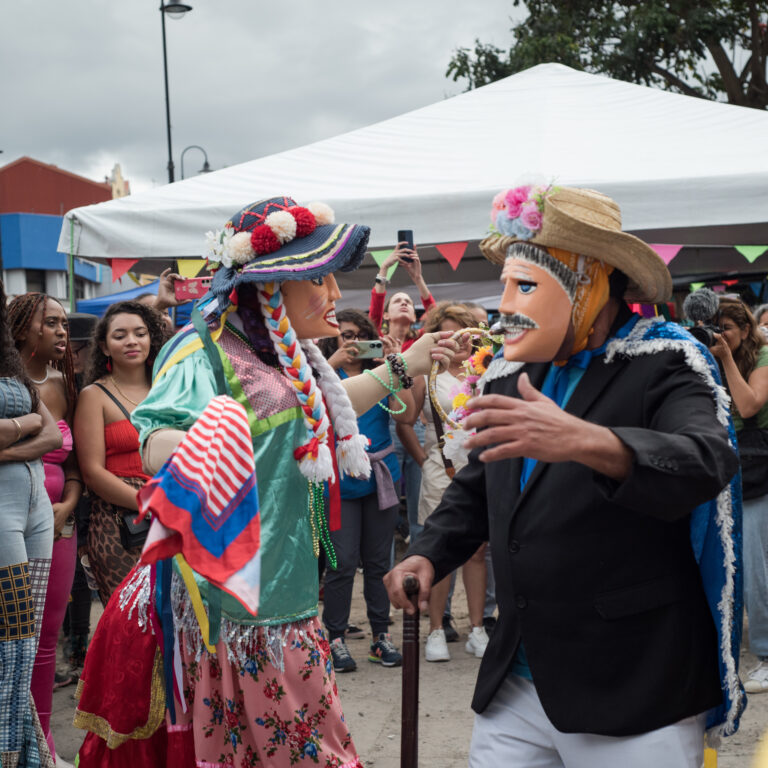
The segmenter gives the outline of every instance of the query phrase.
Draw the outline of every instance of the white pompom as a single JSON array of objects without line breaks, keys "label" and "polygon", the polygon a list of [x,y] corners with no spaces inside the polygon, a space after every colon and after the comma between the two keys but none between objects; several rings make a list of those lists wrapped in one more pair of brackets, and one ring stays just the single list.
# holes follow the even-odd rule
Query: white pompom
[{"label": "white pompom", "polygon": [[264,223],[270,228],[282,245],[294,239],[296,235],[296,221],[294,217],[286,211],[276,211],[271,213],[265,218]]},{"label": "white pompom", "polygon": [[355,434],[346,439],[337,441],[337,461],[341,473],[353,477],[366,479],[370,476],[371,468],[369,459],[365,449],[368,443],[365,435]]},{"label": "white pompom", "polygon": [[332,208],[326,204],[321,202],[312,202],[306,206],[315,217],[318,226],[334,224],[335,222],[335,214]]},{"label": "white pompom", "polygon": [[244,265],[253,259],[255,255],[251,243],[251,237],[249,232],[239,232],[231,237],[226,247],[226,253],[234,264]]},{"label": "white pompom", "polygon": [[331,453],[327,444],[321,444],[318,449],[318,455],[316,459],[307,454],[299,461],[299,470],[307,479],[313,482],[320,483],[326,481],[333,481],[334,477],[333,465]]}]

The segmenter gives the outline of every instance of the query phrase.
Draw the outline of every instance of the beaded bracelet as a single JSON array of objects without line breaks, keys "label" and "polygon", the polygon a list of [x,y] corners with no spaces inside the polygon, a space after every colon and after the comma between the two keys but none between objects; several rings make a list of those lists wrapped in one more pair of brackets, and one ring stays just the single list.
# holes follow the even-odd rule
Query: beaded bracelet
[{"label": "beaded bracelet", "polygon": [[389,392],[402,407],[398,410],[394,410],[385,405],[380,402],[376,404],[391,415],[398,415],[404,413],[407,407],[397,394],[402,389],[402,385],[395,390],[392,366],[388,358],[385,362],[389,376],[389,385],[370,369],[365,369],[364,372],[372,377],[381,384],[381,386],[388,390]]},{"label": "beaded bracelet", "polygon": [[414,378],[407,375],[407,363],[402,354],[396,353],[392,353],[387,356],[387,362],[391,365],[391,369],[399,379],[401,384],[401,389],[408,389],[412,387],[414,383]]}]

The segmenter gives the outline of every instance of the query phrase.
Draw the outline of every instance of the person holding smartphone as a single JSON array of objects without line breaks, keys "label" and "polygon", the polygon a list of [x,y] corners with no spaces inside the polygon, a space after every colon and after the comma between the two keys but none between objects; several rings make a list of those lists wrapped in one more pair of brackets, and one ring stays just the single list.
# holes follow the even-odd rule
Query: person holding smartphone
[{"label": "person holding smartphone", "polygon": [[414,302],[406,292],[395,292],[387,301],[386,292],[389,281],[386,275],[392,266],[399,263],[406,271],[414,284],[418,288],[424,310],[427,311],[435,305],[435,301],[422,275],[421,263],[416,248],[406,240],[401,240],[393,252],[382,263],[378,272],[372,289],[369,316],[378,331],[386,333],[402,345],[402,351],[406,350],[419,335],[413,327],[417,320]]},{"label": "person holding smartphone", "polygon": [[[337,569],[328,569],[325,576],[323,620],[328,632],[335,672],[353,672],[357,666],[345,643],[345,631],[348,625],[356,566],[362,561],[364,577],[364,594],[372,635],[369,660],[386,667],[401,666],[402,658],[388,633],[389,603],[382,577],[389,570],[392,542],[398,515],[399,497],[395,486],[401,475],[390,432],[390,416],[399,423],[413,419],[414,403],[410,389],[403,389],[398,393],[405,408],[392,396],[385,397],[357,419],[359,431],[371,441],[367,451],[373,470],[368,479],[352,478],[344,474],[341,479],[341,528],[329,532],[338,561]],[[359,374],[378,365],[374,360],[362,358],[368,343],[379,338],[371,321],[360,310],[344,309],[336,314],[341,335],[320,340],[321,350],[342,380]],[[383,352],[392,352],[387,341]]]}]

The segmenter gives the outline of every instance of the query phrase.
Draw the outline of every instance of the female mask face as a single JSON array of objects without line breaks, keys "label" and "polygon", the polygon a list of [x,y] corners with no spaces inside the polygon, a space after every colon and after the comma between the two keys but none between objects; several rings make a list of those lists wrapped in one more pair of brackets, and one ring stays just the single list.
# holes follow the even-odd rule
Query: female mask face
[{"label": "female mask face", "polygon": [[511,256],[506,259],[502,273],[505,288],[499,308],[501,313],[500,321],[504,332],[504,356],[507,360],[523,362],[547,362],[558,359],[571,329],[572,300],[562,284],[547,270],[527,260]]},{"label": "female mask face", "polygon": [[310,339],[339,336],[339,326],[335,316],[335,302],[341,295],[336,281],[333,275],[327,275],[321,280],[286,281],[281,284],[282,297],[287,316],[298,338]]}]

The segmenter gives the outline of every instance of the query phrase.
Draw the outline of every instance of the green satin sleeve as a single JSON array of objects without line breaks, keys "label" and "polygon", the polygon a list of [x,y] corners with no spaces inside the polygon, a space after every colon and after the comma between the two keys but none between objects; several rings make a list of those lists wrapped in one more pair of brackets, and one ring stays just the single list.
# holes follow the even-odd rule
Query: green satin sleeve
[{"label": "green satin sleeve", "polygon": [[142,449],[145,441],[153,431],[167,428],[187,431],[200,415],[212,398],[217,395],[215,378],[206,354],[203,350],[198,350],[174,365],[158,380],[154,383],[147,397],[134,410],[131,415],[131,421],[139,432],[140,445]]}]

